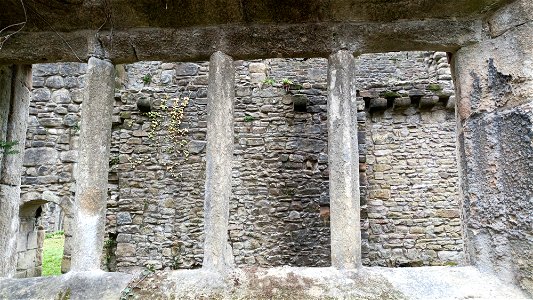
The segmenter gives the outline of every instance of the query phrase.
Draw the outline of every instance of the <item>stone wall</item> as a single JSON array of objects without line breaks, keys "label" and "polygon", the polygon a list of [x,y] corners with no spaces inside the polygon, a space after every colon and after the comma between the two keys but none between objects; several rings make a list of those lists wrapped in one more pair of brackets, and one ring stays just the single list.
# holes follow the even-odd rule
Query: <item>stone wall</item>
[{"label": "stone wall", "polygon": [[[325,61],[320,59],[303,60],[269,60],[262,62],[237,62],[238,87],[235,111],[235,157],[233,186],[234,194],[230,216],[232,229],[230,233],[237,265],[279,266],[283,265],[302,266],[330,266],[329,218],[320,214],[321,207],[326,208],[329,203],[327,157],[326,92],[326,74]],[[299,100],[308,103],[303,111],[295,111],[293,102]],[[287,91],[278,83],[284,79],[292,81],[293,85]],[[262,84],[261,80],[272,79],[274,84]]]},{"label": "stone wall", "polygon": [[365,264],[380,266],[412,266],[442,264],[463,264],[463,246],[458,198],[458,175],[456,159],[456,144],[453,86],[445,53],[413,52],[400,52],[377,55],[362,55],[357,61],[356,79],[362,89],[360,93],[366,104],[366,115],[359,114],[359,121],[365,121],[364,136],[359,136],[365,140],[362,158],[364,173],[361,180],[362,187],[367,187],[366,203],[362,203],[363,236],[363,258]]},{"label": "stone wall", "polygon": [[[453,111],[447,110],[453,100],[453,86],[443,70],[449,69],[444,54],[418,52],[402,52],[361,56],[357,61],[356,80],[360,86],[358,112],[361,171],[363,259],[365,265],[395,266],[461,263],[462,242],[457,200]],[[327,166],[326,85],[327,61],[323,59],[273,59],[261,61],[236,61],[235,146],[230,224],[230,238],[237,265],[280,266],[330,266],[328,170]],[[109,270],[130,271],[141,268],[170,269],[200,267],[202,262],[207,84],[208,64],[146,62],[117,67],[119,90],[116,96],[110,166],[110,198],[108,205],[104,262]],[[26,182],[53,180],[45,185],[26,186],[25,198],[42,198],[45,188],[61,199],[54,201],[67,205],[71,199],[77,132],[76,121],[81,100],[78,93],[83,84],[84,65],[38,65],[31,123],[29,129]],[[44,151],[49,172],[35,173],[39,168],[29,163],[38,151]],[[430,99],[430,105],[420,109],[421,99]],[[402,110],[393,107],[400,99],[404,105]],[[290,80],[294,84],[284,87],[282,80]],[[140,108],[151,108],[151,112],[140,112]],[[63,174],[56,179],[48,174]],[[73,68],[71,77],[66,68]],[[34,143],[43,140],[49,144]]]},{"label": "stone wall", "polygon": [[404,266],[450,263],[461,262],[463,245],[458,197],[458,181],[455,148],[455,121],[454,112],[438,106],[426,112],[411,106],[401,110],[393,109],[372,113],[368,120],[367,141],[368,152],[367,159],[367,175],[369,183],[369,194],[367,204],[368,217],[369,261],[371,265]]},{"label": "stone wall", "polygon": [[33,88],[29,116],[21,190],[21,201],[25,203],[38,201],[43,203],[42,225],[46,231],[52,232],[64,229],[66,238],[65,247],[65,255],[62,268],[65,272],[69,267],[70,248],[69,211],[74,198],[75,186],[74,170],[77,156],[80,111],[83,98],[81,90],[84,86],[84,75],[86,71],[86,64],[78,63],[65,63],[61,64],[39,64],[33,66]]},{"label": "stone wall", "polygon": [[45,231],[41,225],[39,225],[35,215],[22,214],[17,241],[17,264],[16,277],[21,278],[41,276],[42,271],[42,258],[43,244],[45,235]]},{"label": "stone wall", "polygon": [[[84,75],[86,71],[86,64],[76,63],[67,63],[63,64],[41,64],[33,66],[33,87],[24,161],[24,172],[22,184],[22,201],[43,200],[50,201],[46,195],[58,198],[63,205],[68,206],[72,199],[75,187],[74,168],[77,157],[77,149],[79,125],[79,115],[82,98],[81,90],[84,86]],[[57,207],[57,200],[48,204],[48,208],[43,211],[47,213],[54,213],[54,217],[49,218],[45,216],[43,220],[43,225],[47,231],[54,231],[62,229],[60,213],[61,209]]]},{"label": "stone wall", "polygon": [[[126,89],[117,97],[116,118],[112,135],[112,146],[111,150],[112,180],[111,200],[108,204],[108,230],[111,234],[108,244],[117,250],[109,249],[108,262],[110,269],[125,270],[151,265],[155,268],[192,268],[200,266],[202,260],[203,194],[205,178],[205,159],[207,68],[206,64],[173,64],[149,63],[125,66],[128,76]],[[185,96],[191,99],[184,109],[183,118],[171,120],[170,113],[180,108]],[[174,121],[183,123],[174,125],[189,129],[187,134],[177,135],[167,125]],[[137,102],[148,101],[152,108],[150,116],[139,111]]]}]

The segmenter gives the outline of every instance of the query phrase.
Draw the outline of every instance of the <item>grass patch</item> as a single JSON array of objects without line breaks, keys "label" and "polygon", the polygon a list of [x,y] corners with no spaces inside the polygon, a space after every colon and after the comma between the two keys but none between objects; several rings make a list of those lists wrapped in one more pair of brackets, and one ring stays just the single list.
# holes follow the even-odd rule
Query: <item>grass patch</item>
[{"label": "grass patch", "polygon": [[60,231],[58,232],[46,234],[45,241],[44,239],[43,253],[42,272],[42,276],[46,276],[61,275],[61,264],[63,255],[64,243],[65,238],[63,233],[64,232]]}]

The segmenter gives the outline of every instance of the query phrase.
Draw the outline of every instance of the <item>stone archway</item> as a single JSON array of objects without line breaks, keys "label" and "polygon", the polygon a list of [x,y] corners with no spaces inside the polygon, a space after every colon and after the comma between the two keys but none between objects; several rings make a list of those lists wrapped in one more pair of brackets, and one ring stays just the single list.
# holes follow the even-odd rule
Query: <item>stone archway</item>
[{"label": "stone archway", "polygon": [[[46,233],[41,220],[44,216],[44,205],[53,203],[58,206],[68,217],[70,209],[70,205],[49,191],[45,191],[36,199],[27,200],[22,202],[19,213],[20,221],[17,240],[17,256],[16,277],[22,278],[42,276],[42,264],[43,246]],[[67,272],[69,268],[70,254],[70,239],[66,240],[61,269],[62,273]],[[67,217],[63,219],[65,223],[64,228],[68,230],[69,226],[68,223],[71,218]]]}]

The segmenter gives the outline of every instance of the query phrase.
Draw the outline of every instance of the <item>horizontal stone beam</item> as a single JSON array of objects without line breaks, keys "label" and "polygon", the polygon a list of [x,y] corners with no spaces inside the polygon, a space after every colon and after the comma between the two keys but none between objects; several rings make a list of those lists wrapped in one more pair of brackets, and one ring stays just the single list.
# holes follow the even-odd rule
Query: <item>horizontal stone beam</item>
[{"label": "horizontal stone beam", "polygon": [[219,50],[237,59],[252,59],[282,57],[327,57],[332,53],[341,49],[348,50],[356,54],[377,52],[429,50],[454,52],[463,46],[482,40],[482,22],[477,20],[462,20],[428,19],[430,20],[400,21],[385,23],[318,23],[263,25],[256,24],[248,25],[239,24],[208,27],[174,28],[149,28],[107,31],[43,32],[21,32],[14,35],[5,43],[0,51],[0,64],[41,63],[86,60],[91,56],[110,58],[114,64],[151,60],[174,61],[207,61],[212,53]]}]

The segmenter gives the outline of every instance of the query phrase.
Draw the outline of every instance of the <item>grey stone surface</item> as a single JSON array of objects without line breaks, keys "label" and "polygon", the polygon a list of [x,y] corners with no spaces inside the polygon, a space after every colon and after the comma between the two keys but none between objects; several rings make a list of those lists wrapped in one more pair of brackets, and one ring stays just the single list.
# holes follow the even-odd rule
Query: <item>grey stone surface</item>
[{"label": "grey stone surface", "polygon": [[[63,263],[67,266],[70,256],[71,230],[68,225],[72,220],[72,215],[68,212],[74,197],[74,165],[77,160],[77,152],[79,133],[80,90],[86,70],[86,64],[76,63],[33,65],[33,82],[44,82],[39,88],[33,90],[30,105],[30,120],[28,125],[24,163],[25,167],[22,178],[21,194],[22,200],[44,200],[50,202],[42,204],[43,212],[41,223],[47,232],[64,231],[66,237]],[[62,93],[70,95],[70,102],[58,103],[50,101],[51,95],[60,89],[44,87],[44,83],[50,76],[61,76],[65,79],[76,77],[76,86],[65,87]],[[40,197],[46,193],[52,193],[58,197],[59,201],[51,201]]]},{"label": "grey stone surface", "polygon": [[197,74],[199,66],[197,64],[191,63],[178,63],[180,64],[176,64],[175,71],[176,69],[176,75],[181,76],[193,76]]},{"label": "grey stone surface", "polygon": [[109,159],[111,131],[111,119],[114,101],[115,68],[111,63],[97,58],[92,58],[89,60],[86,78],[87,82],[85,90],[86,95],[81,114],[81,125],[79,154],[76,177],[76,192],[73,211],[74,217],[72,232],[72,258],[71,265],[73,271],[86,271],[100,269],[100,265],[104,240],[105,215],[106,209]]},{"label": "grey stone surface", "polygon": [[48,77],[45,81],[45,86],[50,88],[59,89],[63,88],[64,86],[64,81],[63,77],[59,76],[50,76],[52,77]]},{"label": "grey stone surface", "polygon": [[[70,103],[71,99],[69,90],[60,87],[52,86],[48,86],[49,88],[58,89],[51,93],[51,100],[57,104]],[[58,76],[56,77],[63,78],[59,76]]]},{"label": "grey stone surface", "polygon": [[7,126],[6,141],[18,143],[11,148],[15,153],[8,155],[4,155],[2,165],[0,183],[15,186],[19,186],[21,182],[22,166],[24,154],[24,146],[26,138],[26,134],[28,119],[32,79],[31,74],[31,66],[22,65],[13,67],[13,80],[11,93],[11,106],[9,112]]},{"label": "grey stone surface", "polygon": [[59,157],[58,151],[53,148],[43,147],[41,148],[30,148],[25,150],[24,157],[24,163],[23,163],[25,167],[35,166],[50,165],[56,164]]},{"label": "grey stone surface", "polygon": [[[268,269],[254,268],[236,269],[225,276],[204,270],[188,270],[156,272],[134,278],[121,273],[69,274],[58,277],[27,279],[17,281],[6,279],[0,280],[0,296],[23,298],[56,299],[60,291],[64,292],[69,287],[71,291],[71,299],[96,299],[119,298],[120,292],[131,279],[132,294],[141,299],[149,298],[162,299],[174,298],[179,299],[285,299],[297,300],[318,299],[414,299],[418,300],[431,299],[529,299],[520,290],[501,281],[495,276],[481,272],[472,267],[372,268],[365,268],[355,271],[340,271],[333,268],[301,268],[279,267]],[[53,288],[41,288],[48,285]]]},{"label": "grey stone surface", "polygon": [[[371,1],[350,2],[342,0],[317,4],[297,4],[297,9],[274,2],[255,2],[245,5],[237,1],[224,2],[227,13],[220,15],[211,2],[194,5],[162,6],[143,5],[144,1],[120,5],[127,12],[106,25],[97,34],[86,28],[95,28],[103,22],[94,18],[94,12],[118,3],[97,0],[64,13],[60,18],[55,17],[57,5],[41,4],[34,10],[53,22],[48,26],[56,29],[42,33],[42,24],[31,18],[24,24],[25,28],[2,43],[0,63],[22,63],[64,61],[86,59],[95,54],[120,62],[155,59],[189,61],[205,59],[214,51],[221,50],[237,58],[254,58],[279,56],[324,57],[339,49],[360,53],[393,50],[435,49],[454,53],[456,65],[454,75],[462,85],[457,89],[458,132],[462,180],[460,190],[465,220],[466,247],[470,258],[479,268],[497,273],[510,282],[516,282],[531,291],[531,232],[529,214],[531,210],[530,154],[531,150],[531,65],[532,9],[530,1],[474,1],[444,2],[429,6],[419,1],[391,1],[377,4]],[[68,178],[68,170],[58,175],[41,175],[48,172],[46,167],[28,168],[23,184],[49,183]],[[446,121],[446,112],[435,110],[429,115],[419,114],[410,106],[404,115],[392,114],[393,120],[415,123],[427,119]],[[433,56],[437,80],[450,80],[451,74],[443,67],[448,63],[441,52]],[[0,20],[12,25],[25,19],[25,9],[0,11]],[[243,146],[259,149],[271,141],[264,137],[244,136],[239,141]],[[312,141],[289,141],[287,151],[302,148],[319,151],[320,145]],[[120,146],[121,154],[149,152],[146,144]],[[275,113],[270,102],[246,118],[261,125],[261,120],[254,120],[258,115]],[[59,125],[56,118],[46,117],[38,131],[42,133]],[[443,208],[435,213],[437,217],[449,219],[458,218],[456,210]],[[297,165],[302,162],[302,156],[285,153],[279,160]],[[44,139],[37,139],[31,142],[37,147],[50,147],[56,142]],[[140,210],[158,214],[159,206],[146,202]],[[258,215],[277,212],[270,210],[268,201],[261,201]],[[446,233],[446,227],[435,226],[426,233],[431,236]],[[376,163],[373,167],[379,173],[393,169],[386,163]],[[408,228],[399,222],[394,230],[420,232],[418,226]],[[49,100],[49,110],[61,115],[65,110]],[[62,87],[59,77],[48,80],[52,89]],[[191,18],[175,18],[184,8],[191,12]],[[76,86],[75,78],[62,78],[64,86]],[[287,213],[290,221],[305,218],[301,213]],[[275,187],[262,186],[247,193],[266,190],[275,192]],[[442,93],[433,95],[440,97],[435,107],[446,97],[447,91],[442,88]],[[258,82],[265,76],[255,72],[249,76]],[[144,225],[131,225],[131,230],[146,231]],[[205,95],[205,90],[191,90],[191,95]],[[387,152],[376,152],[376,158],[386,159]],[[449,252],[434,252],[433,256],[448,257]],[[160,209],[167,215],[174,213],[168,206]],[[82,99],[72,92],[73,101],[78,104]],[[47,86],[47,80],[35,80],[38,85]],[[378,191],[380,198],[387,198],[387,191]],[[445,172],[437,172],[442,179],[451,176]],[[44,75],[52,72],[52,68],[39,70]],[[318,89],[308,90],[310,96],[319,93]],[[139,222],[153,223],[151,216]],[[285,210],[295,212],[299,204]],[[367,115],[358,112],[359,121]],[[388,247],[395,248],[398,243],[389,243]],[[402,214],[391,209],[395,217]],[[420,184],[417,188],[424,189],[428,185]],[[446,27],[446,34],[437,34]],[[260,169],[262,165],[257,163],[253,168]],[[166,248],[183,246],[178,243]],[[401,209],[400,205],[393,205],[393,209]],[[160,80],[167,81],[166,73]],[[269,94],[268,89],[258,94]],[[194,120],[203,124],[206,120]],[[328,159],[322,154],[321,161]],[[408,241],[404,246],[412,247]]]},{"label": "grey stone surface", "polygon": [[20,187],[8,185],[0,184],[0,246],[3,255],[0,258],[0,277],[12,277],[15,275],[16,265],[17,233],[20,221],[19,216]]},{"label": "grey stone surface", "polygon": [[462,214],[465,225],[465,246],[470,262],[482,270],[495,273],[503,280],[516,283],[533,295],[532,271],[533,267],[533,232],[532,228],[533,194],[532,172],[533,168],[533,146],[530,141],[533,136],[532,104],[533,86],[533,66],[530,60],[533,55],[533,47],[530,41],[533,36],[533,26],[530,22],[514,28],[514,19],[509,19],[511,29],[494,38],[478,44],[463,48],[454,55],[453,65],[454,75],[460,84],[457,88],[457,108],[460,125],[458,128],[459,158],[461,173],[461,191]]},{"label": "grey stone surface", "polygon": [[[9,43],[5,43],[0,54],[0,63],[38,63],[87,60],[94,53],[94,49],[103,46],[106,51],[105,55],[117,64],[154,60],[175,61],[196,61],[207,60],[215,49],[227,53],[236,59],[252,59],[278,57],[326,57],[331,53],[340,49],[348,49],[353,52],[362,53],[397,51],[454,51],[463,46],[483,39],[483,22],[477,18],[443,19],[427,19],[428,14],[424,12],[425,19],[367,22],[346,22],[340,25],[339,20],[329,22],[292,24],[248,24],[244,26],[235,25],[220,27],[198,27],[190,26],[177,30],[173,28],[135,28],[120,30],[101,30],[97,38],[92,31],[67,31],[60,37],[52,32],[21,32],[11,38]],[[65,41],[71,45],[73,51],[66,51]],[[447,35],[435,34],[447,27]],[[332,39],[333,33],[338,38]]]},{"label": "grey stone surface", "polygon": [[121,273],[87,272],[81,272],[79,273],[70,273],[59,276],[44,277],[20,279],[15,280],[11,279],[0,279],[0,298],[5,299],[81,299],[91,300],[92,299],[120,299],[122,290],[126,288],[132,278],[132,275]]},{"label": "grey stone surface", "polygon": [[366,123],[366,173],[368,188],[367,202],[362,212],[368,216],[363,224],[363,233],[368,233],[368,244],[364,240],[363,257],[370,261],[372,265],[399,266],[409,266],[443,264],[463,264],[463,243],[460,214],[457,162],[455,156],[456,142],[455,117],[453,112],[440,105],[428,110],[420,110],[414,106],[404,109],[391,108],[369,114]]},{"label": "grey stone surface", "polygon": [[206,164],[205,198],[204,213],[204,251],[203,268],[220,272],[225,272],[234,265],[234,259],[228,236],[229,218],[229,204],[232,193],[232,166],[234,147],[233,135],[234,127],[233,121],[235,88],[234,87],[234,77],[235,71],[232,58],[220,52],[215,52],[211,57],[209,68],[208,100],[207,109],[207,131]]},{"label": "grey stone surface", "polygon": [[[0,141],[6,141],[7,135],[7,129],[8,119],[11,103],[11,89],[12,77],[13,73],[12,66],[0,66]],[[4,151],[1,151],[0,156],[0,171],[2,170]]]},{"label": "grey stone surface", "polygon": [[328,63],[328,150],[331,233],[331,263],[333,267],[341,269],[353,269],[362,266],[361,255],[360,204],[359,177],[359,153],[358,149],[356,93],[355,79],[353,75],[355,70],[355,59],[349,51],[340,51],[329,56]]},{"label": "grey stone surface", "polygon": [[[0,95],[0,99],[3,103],[0,107],[1,117],[5,117],[8,106],[7,122],[0,119],[0,125],[5,127],[0,128],[2,141],[17,142],[14,146],[9,149],[13,153],[7,153],[7,149],[3,149],[2,162],[0,166],[0,234],[0,273],[0,277],[11,277],[15,275],[16,263],[16,240],[19,221],[20,189],[25,140],[28,117],[28,110],[30,98],[31,82],[31,66],[22,65],[18,65],[7,69],[2,70],[0,84],[10,84],[10,89],[5,86],[0,86],[1,89],[6,89]],[[9,75],[9,70],[13,71]]]}]

